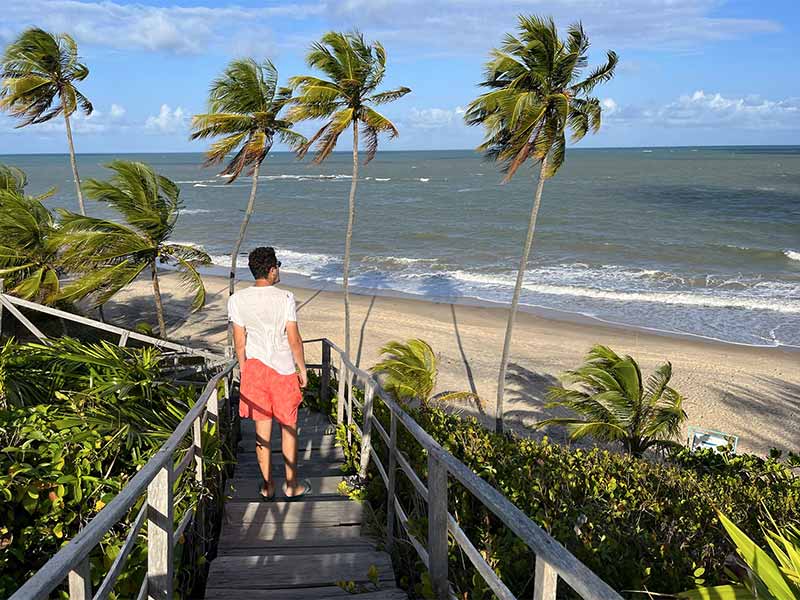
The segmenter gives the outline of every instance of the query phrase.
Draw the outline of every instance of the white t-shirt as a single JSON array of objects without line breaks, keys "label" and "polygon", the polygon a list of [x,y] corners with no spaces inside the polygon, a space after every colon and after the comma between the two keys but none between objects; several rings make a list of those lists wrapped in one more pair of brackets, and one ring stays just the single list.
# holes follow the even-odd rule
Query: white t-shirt
[{"label": "white t-shirt", "polygon": [[229,320],[235,324],[244,327],[247,335],[245,352],[248,359],[255,358],[279,373],[287,375],[295,372],[295,366],[286,331],[287,322],[297,322],[294,294],[273,286],[253,286],[236,292],[228,299],[228,308]]}]

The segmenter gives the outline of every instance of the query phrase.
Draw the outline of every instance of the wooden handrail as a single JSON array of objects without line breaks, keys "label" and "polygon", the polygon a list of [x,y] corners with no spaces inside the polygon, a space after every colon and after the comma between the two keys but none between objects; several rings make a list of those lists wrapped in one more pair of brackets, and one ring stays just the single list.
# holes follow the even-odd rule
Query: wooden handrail
[{"label": "wooden handrail", "polygon": [[[158,510],[165,510],[171,518],[172,497],[171,474],[173,467],[173,455],[195,423],[201,419],[211,399],[216,399],[218,382],[231,374],[236,362],[231,361],[207,383],[201,395],[167,440],[120,492],[65,546],[58,552],[21,587],[8,600],[43,600],[69,576],[71,598],[92,598],[91,593],[87,594],[86,575],[88,571],[88,558],[90,553],[110,529],[116,525],[130,510],[147,490],[149,507]],[[164,535],[151,536],[151,528],[154,522],[161,528],[169,528],[169,557],[171,557],[172,537],[172,522],[163,512],[160,519],[156,518],[153,510],[148,510],[148,539],[154,537],[167,539]],[[163,572],[158,580],[167,588],[160,594],[151,589],[148,593],[151,598],[171,598],[171,565],[164,564],[166,559],[160,556],[157,562],[160,569],[168,569],[169,582]],[[153,499],[154,489],[163,487],[164,491]],[[116,576],[122,571],[120,567],[114,570]],[[148,579],[153,575],[150,569]]]},{"label": "wooden handrail", "polygon": [[[458,523],[447,511],[445,481],[451,475],[525,543],[536,556],[535,600],[555,600],[557,579],[562,579],[585,600],[622,600],[621,596],[503,495],[442,447],[381,387],[372,375],[354,365],[337,345],[325,339],[321,342],[335,352],[340,362],[337,421],[339,425],[354,423],[352,389],[346,399],[342,397],[353,381],[363,381],[366,389],[363,416],[368,415],[384,440],[385,431],[372,413],[373,398],[378,397],[391,412],[391,428],[389,450],[390,468],[387,474],[382,464],[379,469],[389,492],[387,532],[393,538],[395,516],[404,515],[395,493],[394,472],[397,464],[410,479],[428,505],[429,517],[429,531],[428,548],[422,553],[417,540],[412,539],[412,544],[429,570],[433,589],[439,598],[447,598],[449,594],[447,575],[446,542],[448,529],[453,530],[454,539],[476,565],[476,570],[492,589],[509,599],[506,587],[471,544],[462,531],[452,529]],[[397,437],[395,428],[397,421],[401,423],[429,455],[429,482],[424,485],[396,446]],[[377,454],[372,451],[370,436],[362,438],[362,468],[367,459],[378,463]],[[387,547],[392,547],[393,539],[387,539]],[[365,424],[361,431],[370,431]]]},{"label": "wooden handrail", "polygon": [[224,354],[199,349],[143,334],[106,323],[102,323],[86,317],[12,296],[6,293],[0,292],[0,304],[5,307],[32,333],[42,341],[46,341],[46,336],[18,311],[17,307],[20,307],[67,320],[120,336],[118,345],[125,346],[129,340],[137,340],[157,347],[176,351],[185,354],[204,357],[214,364],[225,362]]}]

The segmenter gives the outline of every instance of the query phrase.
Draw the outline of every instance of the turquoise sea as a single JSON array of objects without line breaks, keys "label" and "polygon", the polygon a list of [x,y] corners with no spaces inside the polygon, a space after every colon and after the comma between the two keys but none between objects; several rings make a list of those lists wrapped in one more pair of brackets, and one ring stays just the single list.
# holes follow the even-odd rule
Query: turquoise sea
[{"label": "turquoise sea", "polygon": [[[570,150],[565,167],[546,184],[538,231],[522,298],[527,308],[546,307],[612,322],[745,344],[800,346],[800,147],[721,147],[717,148],[582,149]],[[509,302],[534,189],[534,171],[521,171],[511,184],[501,185],[498,170],[471,151],[385,152],[361,171],[354,248],[353,283],[363,289],[412,294],[439,300],[479,300],[502,303]],[[350,180],[350,154],[338,152],[320,167],[279,152],[270,156],[261,172],[257,208],[244,249],[274,244],[293,283],[318,286],[340,280],[346,203]],[[221,268],[230,263],[227,255],[237,234],[250,185],[247,177],[230,184],[202,166],[201,154],[115,155],[148,162],[180,184],[185,205],[173,239],[201,245]],[[56,185],[58,192],[48,205],[76,210],[76,200],[66,155],[6,155],[0,160],[27,170],[31,193]],[[106,177],[110,155],[79,155],[81,177]],[[108,209],[90,202],[91,214],[110,215]]]}]

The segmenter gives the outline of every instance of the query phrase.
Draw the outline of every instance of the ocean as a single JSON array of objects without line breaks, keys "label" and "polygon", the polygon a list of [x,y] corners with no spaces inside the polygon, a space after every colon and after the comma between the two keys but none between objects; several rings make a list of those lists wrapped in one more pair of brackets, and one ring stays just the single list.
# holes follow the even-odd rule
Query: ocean
[{"label": "ocean", "polygon": [[[800,347],[800,147],[719,147],[713,148],[571,149],[563,169],[545,185],[537,233],[522,296],[523,309],[545,308],[591,317],[600,321],[749,345]],[[497,168],[471,151],[383,152],[360,173],[353,251],[352,284],[358,288],[387,294],[402,293],[436,300],[510,302],[534,190],[535,170],[523,168],[511,183],[502,186]],[[262,244],[277,247],[285,282],[316,287],[340,281],[351,155],[337,152],[323,165],[300,162],[287,153],[271,154],[262,169],[256,210],[243,251]],[[185,205],[172,239],[200,245],[214,258],[215,272],[223,273],[239,228],[251,181],[245,176],[230,185],[203,166],[201,154],[91,155],[78,156],[81,178],[105,178],[110,172],[104,167],[113,157],[144,161],[180,184]],[[54,186],[59,190],[48,206],[78,210],[66,155],[6,155],[0,161],[23,168],[28,174],[33,194]],[[89,200],[90,215],[113,216],[109,209]]]}]

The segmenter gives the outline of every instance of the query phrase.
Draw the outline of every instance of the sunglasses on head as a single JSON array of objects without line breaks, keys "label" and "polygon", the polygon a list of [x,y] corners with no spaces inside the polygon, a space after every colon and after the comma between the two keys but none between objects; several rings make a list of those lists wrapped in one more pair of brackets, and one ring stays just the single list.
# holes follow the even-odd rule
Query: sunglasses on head
[{"label": "sunglasses on head", "polygon": [[280,268],[282,263],[280,262],[282,261],[277,261],[276,264],[276,268]]}]

